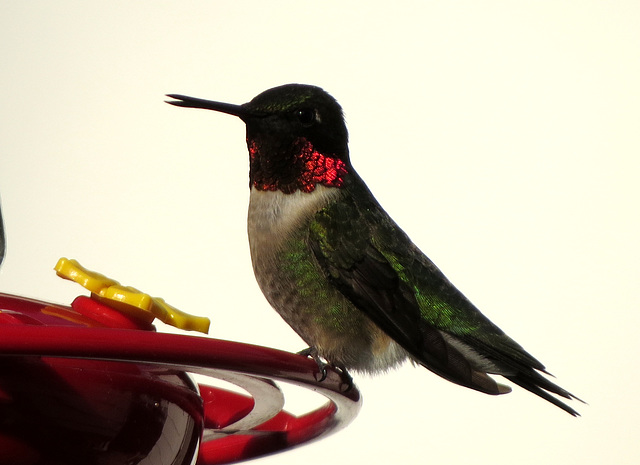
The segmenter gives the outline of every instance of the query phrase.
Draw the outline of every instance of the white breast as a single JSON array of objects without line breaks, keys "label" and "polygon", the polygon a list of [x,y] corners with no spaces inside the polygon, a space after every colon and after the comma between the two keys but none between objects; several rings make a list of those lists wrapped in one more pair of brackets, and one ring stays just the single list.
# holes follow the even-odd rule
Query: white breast
[{"label": "white breast", "polygon": [[258,250],[274,249],[299,226],[340,193],[339,189],[322,186],[317,186],[315,190],[309,193],[299,191],[289,194],[285,194],[280,191],[263,191],[251,188],[248,216],[248,232],[252,258]]}]

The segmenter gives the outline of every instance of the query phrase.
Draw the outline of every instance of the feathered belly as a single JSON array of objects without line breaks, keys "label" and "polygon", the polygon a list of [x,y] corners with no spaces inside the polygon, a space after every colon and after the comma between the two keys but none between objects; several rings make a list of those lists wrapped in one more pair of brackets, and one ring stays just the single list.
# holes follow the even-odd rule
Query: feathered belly
[{"label": "feathered belly", "polygon": [[260,288],[271,305],[308,345],[316,348],[319,354],[333,364],[363,371],[377,371],[395,365],[405,358],[406,354],[384,333],[322,276],[310,251],[305,251],[303,246],[291,244],[290,250],[283,250],[270,257],[264,257],[259,253],[253,256],[254,271]]},{"label": "feathered belly", "polygon": [[[308,206],[315,199],[305,194],[296,198],[296,194],[283,194],[276,192],[252,191],[248,224],[249,239],[254,272],[260,288],[271,305],[308,345],[317,349],[319,355],[335,365],[362,371],[373,372],[387,369],[398,364],[406,358],[406,353],[333,286],[318,264],[314,255],[308,244],[308,224],[312,214],[318,210]],[[269,198],[269,207],[263,204]],[[307,208],[300,208],[305,201]],[[315,197],[316,202],[324,199]],[[306,215],[301,212],[312,212]]]}]

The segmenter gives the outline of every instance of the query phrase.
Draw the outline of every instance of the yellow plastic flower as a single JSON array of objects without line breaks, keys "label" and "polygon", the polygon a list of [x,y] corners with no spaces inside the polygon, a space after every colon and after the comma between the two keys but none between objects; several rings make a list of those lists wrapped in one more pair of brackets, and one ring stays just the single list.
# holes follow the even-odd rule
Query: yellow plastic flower
[{"label": "yellow plastic flower", "polygon": [[75,282],[81,285],[91,292],[93,298],[118,311],[140,319],[151,321],[154,317],[165,323],[184,330],[193,330],[208,333],[210,322],[208,318],[195,316],[185,313],[168,304],[162,298],[155,298],[132,287],[119,285],[120,283],[101,274],[82,267],[76,260],[64,258],[59,259],[54,269],[58,276]]}]

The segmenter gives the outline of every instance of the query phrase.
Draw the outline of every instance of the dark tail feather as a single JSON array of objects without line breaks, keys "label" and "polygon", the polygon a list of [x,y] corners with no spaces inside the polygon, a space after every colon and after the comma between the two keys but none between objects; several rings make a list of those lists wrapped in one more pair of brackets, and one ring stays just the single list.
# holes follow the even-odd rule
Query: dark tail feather
[{"label": "dark tail feather", "polygon": [[574,416],[580,416],[579,413],[551,394],[552,393],[567,399],[574,399],[584,403],[582,400],[550,381],[534,370],[528,372],[521,372],[515,375],[502,375],[506,378],[527,390],[537,395]]}]

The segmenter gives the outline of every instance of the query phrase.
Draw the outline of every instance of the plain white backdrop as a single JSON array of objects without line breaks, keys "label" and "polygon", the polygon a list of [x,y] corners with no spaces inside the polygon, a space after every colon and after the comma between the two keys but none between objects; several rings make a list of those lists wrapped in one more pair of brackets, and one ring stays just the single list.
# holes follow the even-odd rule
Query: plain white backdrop
[{"label": "plain white backdrop", "polygon": [[292,82],[316,84],[331,92],[344,106],[351,138],[351,160],[387,211],[482,311],[547,366],[560,384],[590,404],[572,403],[584,416],[576,419],[517,387],[508,396],[490,397],[448,383],[425,370],[407,366],[381,377],[355,376],[365,400],[360,416],[345,430],[322,441],[257,463],[269,464],[382,463],[569,464],[638,464],[638,386],[640,239],[640,2],[544,1],[323,2],[193,1],[30,2],[9,0],[0,5],[0,193],[8,238],[7,257],[0,271],[0,291],[68,304],[82,289],[55,277],[52,267],[61,255],[78,259],[83,265],[157,296],[186,311],[211,317],[211,336],[298,351],[305,345],[265,302],[252,276],[246,236],[248,166],[242,121],[211,112],[174,108],[162,102],[168,92],[242,104],[269,87]]}]

